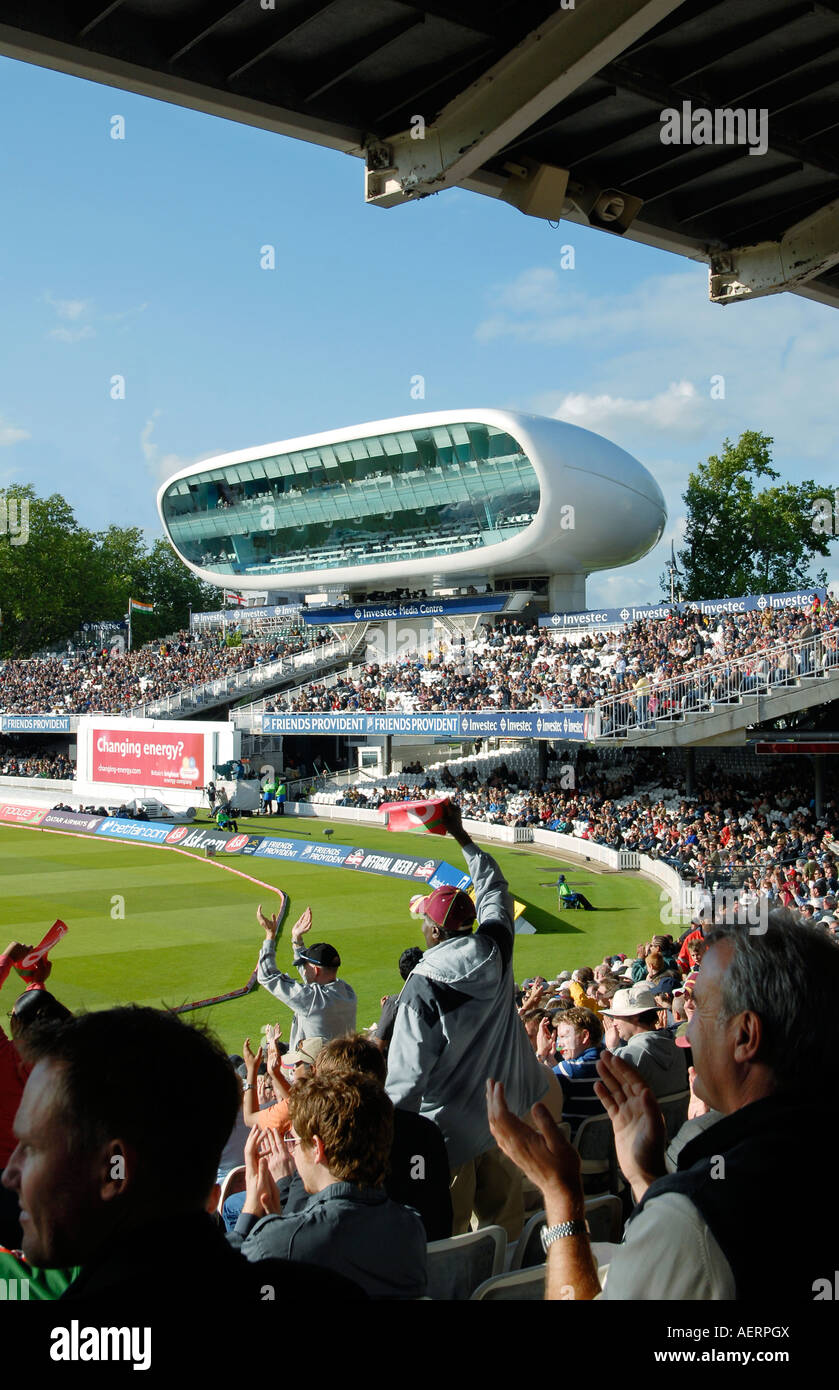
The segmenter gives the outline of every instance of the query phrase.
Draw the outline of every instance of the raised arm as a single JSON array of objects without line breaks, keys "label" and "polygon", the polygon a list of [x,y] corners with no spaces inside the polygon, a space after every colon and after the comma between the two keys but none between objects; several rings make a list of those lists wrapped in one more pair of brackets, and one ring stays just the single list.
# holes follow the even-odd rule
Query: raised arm
[{"label": "raised arm", "polygon": [[[310,997],[310,989],[278,969],[276,961],[277,916],[266,916],[260,905],[257,910],[257,919],[264,932],[264,938],[260,952],[257,967],[257,981],[277,998],[293,1009],[305,1004]],[[292,945],[295,950],[299,948],[301,934],[311,926],[311,912],[308,908],[292,929]],[[308,914],[308,925],[301,926]]]},{"label": "raised arm", "polygon": [[502,1084],[489,1080],[487,1084],[487,1099],[490,1128],[499,1147],[542,1192],[548,1228],[561,1227],[547,1252],[546,1300],[593,1300],[600,1294],[600,1285],[585,1223],[585,1209],[579,1155],[563,1137],[546,1108],[538,1104],[532,1111],[535,1130],[512,1114],[506,1104]]},{"label": "raised arm", "polygon": [[448,833],[454,838],[461,848],[475,889],[475,904],[479,927],[488,924],[500,926],[504,935],[508,936],[511,951],[514,932],[514,906],[507,882],[497,862],[483,849],[478,847],[464,829],[459,808],[450,803],[442,811],[442,820]]},{"label": "raised arm", "polygon": [[260,1111],[257,1093],[257,1080],[259,1067],[262,1061],[263,1051],[261,1046],[255,1055],[250,1046],[250,1039],[246,1038],[243,1045],[243,1056],[247,1070],[246,1082],[243,1091],[243,1119],[247,1125],[252,1126],[256,1123],[255,1115]]}]

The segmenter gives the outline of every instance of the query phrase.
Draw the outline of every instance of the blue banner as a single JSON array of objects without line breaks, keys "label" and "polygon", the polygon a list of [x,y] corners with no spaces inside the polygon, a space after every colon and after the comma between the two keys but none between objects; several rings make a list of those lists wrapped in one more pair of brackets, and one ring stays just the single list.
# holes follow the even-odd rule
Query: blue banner
[{"label": "blue banner", "polygon": [[470,883],[469,876],[456,867],[436,859],[423,859],[398,853],[388,854],[355,846],[241,833],[231,834],[220,832],[211,824],[174,826],[170,823],[140,821],[111,817],[101,822],[95,817],[51,812],[46,821],[129,841],[153,843],[195,850],[213,848],[217,854],[243,854],[328,867],[345,868],[417,882],[435,887],[445,882],[465,887]]},{"label": "blue banner", "polygon": [[463,736],[517,737],[532,739],[554,738],[582,740],[594,737],[595,712],[591,710],[569,710],[560,711],[524,712],[515,711],[466,713],[460,716],[461,732]]},{"label": "blue banner", "polygon": [[453,712],[420,715],[349,712],[263,715],[262,732],[287,734],[422,735],[438,738],[443,734],[452,740],[481,736],[538,739],[588,740],[596,737],[596,716],[593,710],[568,709],[560,711],[479,711],[461,714]]},{"label": "blue banner", "polygon": [[230,609],[206,611],[190,614],[190,628],[194,630],[226,623],[235,624],[243,618],[300,618],[301,610],[299,605],[242,606]]},{"label": "blue banner", "polygon": [[7,714],[0,716],[0,730],[7,732],[71,732],[71,717],[67,715],[42,714],[28,715]]},{"label": "blue banner", "polygon": [[600,625],[612,625],[633,623],[637,620],[667,618],[673,613],[714,616],[767,610],[778,611],[793,608],[810,608],[815,598],[824,604],[826,597],[826,588],[815,587],[804,590],[688,602],[664,603],[652,606],[625,606],[621,608],[608,608],[571,613],[559,613],[541,614],[538,619],[538,626],[564,630]]},{"label": "blue banner", "polygon": [[416,879],[428,884],[443,867],[455,872],[450,866],[444,866],[437,860],[417,858],[400,854],[387,854],[354,846],[294,840],[283,840],[272,837],[265,837],[255,851],[255,856],[315,864],[328,867],[339,867],[405,879]]},{"label": "blue banner", "polygon": [[122,817],[113,817],[103,821],[96,833],[112,837],[138,841],[163,842],[171,829],[171,825],[162,823],[130,820]]},{"label": "blue banner", "polygon": [[422,600],[362,605],[356,607],[340,606],[309,609],[302,612],[304,623],[317,625],[324,623],[331,625],[350,624],[359,621],[367,621],[418,618],[430,618],[451,614],[472,614],[502,611],[510,595],[504,594],[493,594]]},{"label": "blue banner", "polygon": [[353,734],[358,735],[381,734],[406,734],[451,735],[454,739],[459,736],[459,715],[455,713],[424,715],[412,715],[348,711],[332,713],[263,714],[262,733],[305,734]]},{"label": "blue banner", "polygon": [[42,825],[100,835],[132,842],[142,842],[187,849],[214,849],[217,854],[242,854],[327,867],[342,868],[396,878],[433,889],[447,883],[466,890],[472,882],[467,872],[445,861],[368,849],[362,847],[244,833],[230,834],[220,832],[210,823],[198,825],[175,825],[163,822],[148,822],[112,817],[103,820],[90,814],[52,811],[43,818]]}]

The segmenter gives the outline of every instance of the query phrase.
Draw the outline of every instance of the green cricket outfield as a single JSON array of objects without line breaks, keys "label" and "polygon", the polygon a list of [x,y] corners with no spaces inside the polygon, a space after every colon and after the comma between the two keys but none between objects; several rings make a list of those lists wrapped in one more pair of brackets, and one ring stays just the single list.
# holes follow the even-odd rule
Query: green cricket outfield
[{"label": "green cricket outfield", "polygon": [[[268,910],[274,894],[196,853],[0,825],[0,949],[10,940],[36,943],[57,917],[68,923],[68,935],[53,949],[49,988],[73,1010],[99,1009],[123,1003],[175,1006],[242,988],[253,970],[263,935],[255,919],[259,901]],[[635,952],[636,943],[660,928],[660,889],[635,874],[602,874],[523,847],[489,845],[537,933],[515,937],[515,978],[597,964],[607,952]],[[329,940],[342,956],[342,973],[359,995],[359,1028],[376,1022],[382,995],[399,990],[398,957],[407,946],[423,944],[419,924],[408,913],[409,897],[423,885],[352,870],[240,856],[229,865],[289,894],[290,904],[277,954],[278,964],[292,973],[289,928],[308,903],[315,917],[310,941]],[[259,988],[252,994],[185,1015],[206,1020],[230,1052],[241,1053],[244,1036],[256,1039],[262,1024],[279,1021],[287,1040],[292,1015]],[[334,839],[369,849],[444,858],[460,866],[460,851],[451,839],[392,833],[372,826],[334,825]],[[327,843],[324,820],[241,818],[240,830]],[[537,886],[561,870],[590,898],[599,911],[557,913],[555,889]],[[22,985],[13,973],[0,993],[0,1008],[6,1015]]]}]

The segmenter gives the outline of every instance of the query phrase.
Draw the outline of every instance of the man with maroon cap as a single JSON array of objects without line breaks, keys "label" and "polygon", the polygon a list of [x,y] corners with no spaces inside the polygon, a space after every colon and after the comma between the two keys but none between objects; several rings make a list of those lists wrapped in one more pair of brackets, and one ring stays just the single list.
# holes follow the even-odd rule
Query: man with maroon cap
[{"label": "man with maroon cap", "polygon": [[421,1113],[437,1122],[444,1136],[452,1177],[455,1234],[467,1229],[473,1208],[483,1224],[503,1224],[513,1239],[520,1233],[524,1211],[520,1175],[496,1148],[489,1128],[485,1098],[486,1079],[499,1073],[504,1077],[505,1091],[516,1115],[525,1115],[538,1098],[560,1119],[562,1095],[553,1073],[538,1062],[516,1009],[512,966],[514,931],[513,903],[497,861],[473,843],[464,830],[459,810],[449,803],[443,811],[443,825],[461,847],[475,890],[475,904],[465,892],[447,885],[412,903],[412,914],[420,916],[427,949],[411,973],[401,993],[388,1058],[387,1091],[394,1105]]}]

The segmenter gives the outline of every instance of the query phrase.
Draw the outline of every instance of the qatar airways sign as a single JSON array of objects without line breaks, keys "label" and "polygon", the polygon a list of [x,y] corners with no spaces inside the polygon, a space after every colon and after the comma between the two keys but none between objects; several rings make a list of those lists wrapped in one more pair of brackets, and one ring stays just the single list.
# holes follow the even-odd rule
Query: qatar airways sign
[{"label": "qatar airways sign", "polygon": [[199,789],[204,782],[204,733],[145,732],[133,729],[93,727],[92,736],[92,780],[97,781],[177,789]]}]

